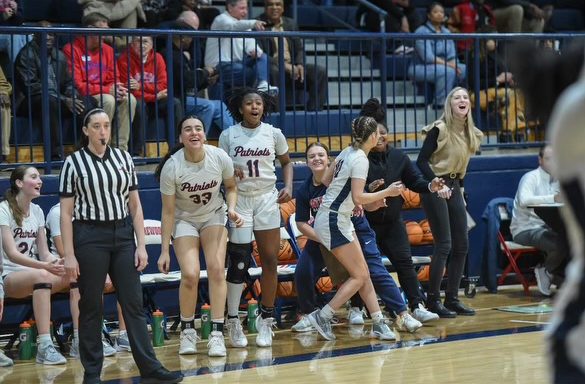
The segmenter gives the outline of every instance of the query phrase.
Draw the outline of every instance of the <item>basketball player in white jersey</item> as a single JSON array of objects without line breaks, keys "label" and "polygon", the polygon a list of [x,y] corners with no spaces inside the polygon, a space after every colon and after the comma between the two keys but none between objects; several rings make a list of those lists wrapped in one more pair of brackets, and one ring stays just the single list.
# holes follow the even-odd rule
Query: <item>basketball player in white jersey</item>
[{"label": "basketball player in white jersey", "polygon": [[[194,325],[194,317],[197,298],[200,269],[199,258],[199,248],[203,247],[207,269],[210,291],[212,329],[208,344],[208,356],[226,356],[223,333],[226,286],[224,271],[227,238],[226,221],[227,216],[236,227],[242,224],[242,219],[235,210],[237,194],[232,161],[223,150],[206,144],[205,128],[199,118],[188,116],[179,123],[180,144],[163,159],[155,172],[160,181],[160,188],[162,200],[161,231],[161,254],[158,261],[158,268],[163,273],[168,273],[170,265],[169,244],[172,237],[175,252],[181,271],[181,279],[179,291],[181,327],[179,354],[196,354],[197,334]],[[219,190],[223,183],[227,205]]]},{"label": "basketball player in white jersey", "polygon": [[339,288],[332,300],[321,309],[311,313],[308,318],[312,325],[327,340],[335,339],[330,322],[336,311],[358,291],[370,313],[373,320],[371,336],[384,340],[391,340],[396,337],[387,324],[378,303],[363,253],[354,231],[351,216],[356,207],[360,211],[362,205],[378,203],[387,197],[396,196],[405,188],[400,181],[392,183],[385,189],[372,193],[365,193],[365,185],[369,164],[367,155],[371,149],[377,145],[378,139],[377,123],[372,117],[359,117],[352,122],[352,145],[342,151],[326,171],[322,181],[328,187],[314,221],[314,229],[322,244],[329,249],[348,272],[350,276]]},{"label": "basketball player in white jersey", "polygon": [[[261,289],[262,295],[260,311],[256,324],[258,332],[256,343],[258,347],[268,347],[272,345],[272,326],[274,322],[274,303],[277,285],[277,260],[280,241],[280,218],[279,204],[290,200],[292,196],[293,167],[289,157],[287,142],[281,130],[261,121],[272,104],[269,97],[263,93],[251,88],[243,88],[235,91],[228,103],[228,109],[239,123],[222,132],[219,139],[219,147],[225,150],[233,160],[237,176],[238,198],[236,210],[243,217],[244,223],[240,229],[230,224],[228,250],[228,325],[231,345],[235,347],[246,347],[247,341],[238,318],[238,310],[243,286],[251,258],[251,244],[254,234],[262,265]],[[274,162],[277,158],[280,163],[283,171],[284,187],[280,192],[275,188],[276,178]]]}]

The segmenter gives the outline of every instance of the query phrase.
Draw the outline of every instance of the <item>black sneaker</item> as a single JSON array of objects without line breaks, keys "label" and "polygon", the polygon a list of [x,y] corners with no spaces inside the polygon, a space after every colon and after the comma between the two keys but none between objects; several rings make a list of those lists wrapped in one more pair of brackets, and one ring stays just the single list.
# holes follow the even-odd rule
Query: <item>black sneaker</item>
[{"label": "black sneaker", "polygon": [[161,366],[160,368],[149,374],[141,377],[141,384],[169,384],[178,383],[183,380],[183,374],[180,372],[170,372],[165,368]]},{"label": "black sneaker", "polygon": [[475,310],[471,308],[464,305],[457,299],[446,299],[443,306],[449,310],[454,311],[457,315],[470,316],[474,316],[475,314]]}]

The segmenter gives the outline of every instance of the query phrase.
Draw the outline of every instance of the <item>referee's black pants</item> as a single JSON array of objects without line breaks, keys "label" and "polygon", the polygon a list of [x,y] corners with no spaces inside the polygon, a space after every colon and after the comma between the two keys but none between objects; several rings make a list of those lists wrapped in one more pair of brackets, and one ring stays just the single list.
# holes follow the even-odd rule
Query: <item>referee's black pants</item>
[{"label": "referee's black pants", "polygon": [[131,216],[110,224],[73,221],[74,251],[79,264],[80,274],[78,281],[81,298],[79,304],[79,343],[80,359],[85,371],[85,378],[96,377],[100,375],[103,363],[102,329],[103,307],[102,298],[106,274],[110,274],[123,314],[126,325],[133,356],[141,375],[147,375],[160,368],[161,364],[156,357],[147,330],[147,324],[143,308],[142,290],[139,277],[139,273],[134,265],[135,241]]}]

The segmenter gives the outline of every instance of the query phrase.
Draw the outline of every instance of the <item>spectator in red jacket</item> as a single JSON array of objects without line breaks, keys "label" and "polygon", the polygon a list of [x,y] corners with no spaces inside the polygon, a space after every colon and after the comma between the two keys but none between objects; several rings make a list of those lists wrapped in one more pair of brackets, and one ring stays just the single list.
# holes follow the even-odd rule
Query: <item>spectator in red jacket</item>
[{"label": "spectator in red jacket", "polygon": [[[123,150],[128,150],[128,143],[130,132],[130,127],[135,114],[136,99],[121,82],[115,60],[113,48],[104,42],[103,36],[77,36],[73,42],[65,45],[62,52],[67,56],[76,87],[82,96],[92,96],[107,113],[110,121],[117,121],[118,130],[114,137],[118,147]],[[92,28],[109,28],[107,17],[98,13],[93,13],[84,17],[82,22],[85,27]],[[113,120],[116,113],[118,120]]]},{"label": "spectator in red jacket", "polygon": [[[133,123],[133,141],[132,152],[134,156],[142,156],[144,143],[144,131],[149,128],[148,120],[157,116],[165,117],[168,115],[167,72],[165,61],[161,55],[153,50],[153,40],[151,36],[134,36],[128,50],[122,53],[118,60],[118,66],[121,81],[137,99],[136,116]],[[183,115],[183,109],[179,98],[173,98],[172,105],[175,120],[180,120]]]}]

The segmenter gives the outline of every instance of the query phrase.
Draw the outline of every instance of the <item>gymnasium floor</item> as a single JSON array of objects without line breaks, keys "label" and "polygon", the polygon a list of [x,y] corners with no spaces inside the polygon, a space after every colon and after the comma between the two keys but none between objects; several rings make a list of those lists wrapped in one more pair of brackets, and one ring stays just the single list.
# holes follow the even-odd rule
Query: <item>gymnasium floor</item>
[{"label": "gymnasium floor", "polygon": [[[157,355],[167,368],[174,371],[181,370],[185,375],[184,383],[255,383],[262,382],[295,383],[501,383],[526,383],[535,384],[549,382],[543,331],[550,318],[550,313],[527,314],[503,311],[502,307],[517,306],[522,310],[546,311],[552,301],[541,296],[533,286],[530,297],[524,296],[520,287],[507,287],[495,295],[479,291],[474,299],[462,298],[477,310],[476,316],[437,320],[426,325],[414,334],[400,333],[398,342],[382,342],[368,337],[369,322],[363,327],[340,324],[333,327],[338,339],[329,343],[317,337],[316,333],[296,334],[290,332],[291,322],[283,323],[283,330],[275,330],[273,348],[256,348],[253,336],[248,338],[250,346],[246,349],[228,349],[228,358],[207,358],[206,342],[198,343],[200,353],[190,356],[178,356],[178,333],[173,334],[163,347],[156,348]],[[65,366],[46,367],[30,362],[17,362],[12,368],[0,368],[0,383],[81,383],[83,374],[80,363],[70,358]],[[119,353],[114,357],[105,359],[102,378],[108,383],[139,383],[139,376],[130,353]]]}]

